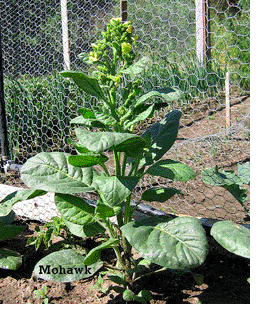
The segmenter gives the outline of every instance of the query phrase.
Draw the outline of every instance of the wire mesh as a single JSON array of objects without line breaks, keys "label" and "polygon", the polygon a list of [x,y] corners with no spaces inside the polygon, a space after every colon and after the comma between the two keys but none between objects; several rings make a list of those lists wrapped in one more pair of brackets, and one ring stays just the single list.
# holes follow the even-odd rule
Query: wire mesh
[{"label": "wire mesh", "polygon": [[[134,33],[138,34],[137,50],[138,56],[149,55],[153,62],[143,75],[143,90],[168,86],[177,87],[185,93],[181,102],[176,102],[139,126],[135,132],[140,134],[151,124],[161,119],[172,108],[178,108],[183,114],[177,141],[165,157],[185,162],[200,175],[200,170],[216,165],[220,168],[237,170],[237,164],[250,160],[250,93],[249,73],[250,69],[249,34],[249,3],[244,0],[209,0],[209,12],[211,51],[211,58],[206,65],[201,65],[197,62],[196,47],[196,1],[192,0],[133,0],[128,2],[128,19],[132,21]],[[22,164],[38,152],[60,150],[71,152],[66,140],[70,137],[70,122],[79,107],[88,106],[91,99],[71,83],[61,78],[58,73],[64,69],[64,62],[62,36],[61,2],[56,0],[8,1],[0,0],[1,8],[0,20],[2,32],[4,67],[5,101],[7,110],[8,132],[12,159],[18,164]],[[134,196],[137,200],[146,188],[156,186],[173,186],[181,190],[185,196],[176,196],[162,205],[151,203],[154,207],[178,214],[224,219],[243,222],[245,217],[245,212],[239,203],[223,188],[206,186],[199,177],[185,184],[146,177],[136,190]],[[78,57],[79,53],[91,51],[91,43],[99,39],[103,30],[110,19],[120,15],[120,1],[116,0],[67,0],[70,69],[86,69]],[[231,128],[227,128],[226,118],[225,79],[227,70],[230,75]],[[0,173],[0,183],[22,186],[18,173],[12,172],[7,174]],[[49,219],[47,207],[44,212]]]}]

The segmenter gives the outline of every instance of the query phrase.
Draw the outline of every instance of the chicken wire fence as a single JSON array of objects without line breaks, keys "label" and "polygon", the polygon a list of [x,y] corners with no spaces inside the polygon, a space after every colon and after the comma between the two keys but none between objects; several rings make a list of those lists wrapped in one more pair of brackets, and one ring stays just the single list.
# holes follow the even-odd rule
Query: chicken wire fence
[{"label": "chicken wire fence", "polygon": [[[246,214],[243,208],[230,193],[221,187],[211,187],[203,183],[200,176],[200,170],[216,165],[220,168],[237,171],[237,164],[250,160],[250,121],[249,42],[249,4],[247,0],[177,0],[131,0],[127,6],[127,18],[132,22],[134,33],[138,34],[137,49],[139,57],[147,55],[153,60],[143,77],[143,90],[168,86],[176,87],[185,93],[182,100],[169,105],[151,119],[138,126],[135,132],[141,134],[150,124],[160,120],[173,108],[180,110],[182,115],[178,137],[173,147],[165,156],[188,164],[198,175],[195,179],[185,183],[175,182],[160,178],[145,178],[134,192],[134,197],[137,201],[144,190],[154,186],[173,186],[182,191],[183,196],[177,196],[160,205],[155,202],[149,204],[153,207],[177,214],[244,222]],[[87,70],[78,57],[81,52],[91,52],[91,44],[100,38],[100,33],[112,17],[119,17],[122,1],[116,0],[31,0],[1,1],[0,16],[3,56],[4,90],[10,153],[12,161],[20,167],[31,157],[41,151],[71,150],[67,143],[71,131],[70,120],[75,116],[77,109],[89,103],[90,99],[70,82],[60,77],[59,72],[65,68]],[[29,207],[30,217],[44,221],[49,220],[55,212],[53,203],[41,198]],[[0,172],[0,185],[12,185],[11,191],[23,187],[18,171]],[[17,204],[16,211],[20,216],[25,215],[25,206]],[[231,110],[231,118],[227,120],[226,109],[229,103]],[[64,41],[64,25],[67,26],[67,42]],[[6,194],[1,188],[0,199]],[[67,21],[64,22],[64,2]],[[200,2],[202,12],[198,11]],[[95,199],[95,195],[86,197]]]}]

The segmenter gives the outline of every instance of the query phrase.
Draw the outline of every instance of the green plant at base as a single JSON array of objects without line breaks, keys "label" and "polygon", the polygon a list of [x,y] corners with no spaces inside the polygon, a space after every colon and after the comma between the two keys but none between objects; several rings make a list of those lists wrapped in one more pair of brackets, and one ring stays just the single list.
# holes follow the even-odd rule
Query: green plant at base
[{"label": "green plant at base", "polygon": [[[25,226],[11,225],[15,218],[15,213],[11,209],[13,205],[20,201],[27,200],[46,193],[47,192],[36,190],[24,190],[20,191],[17,191],[9,195],[3,199],[0,203],[0,242],[6,240],[19,234],[25,229]],[[17,270],[22,263],[22,255],[19,253],[13,250],[2,248],[0,248],[0,268],[4,269],[13,270]]]},{"label": "green plant at base", "polygon": [[[22,174],[23,181],[29,186],[37,187],[42,190],[55,192],[55,204],[71,233],[81,237],[89,237],[101,233],[106,236],[106,240],[100,245],[90,251],[78,264],[88,266],[100,263],[100,252],[106,248],[113,248],[117,257],[117,265],[125,279],[127,289],[133,285],[135,273],[132,269],[132,265],[136,266],[131,250],[133,246],[142,257],[165,268],[174,269],[180,269],[196,267],[205,261],[208,249],[205,233],[198,219],[188,217],[171,219],[162,217],[132,221],[134,209],[130,206],[131,196],[136,185],[145,174],[162,177],[178,181],[187,181],[196,175],[188,166],[170,159],[159,160],[171,147],[177,136],[180,115],[179,111],[172,111],[162,121],[151,126],[141,137],[130,133],[106,132],[99,132],[93,133],[79,127],[75,131],[81,145],[77,148],[84,149],[85,154],[71,155],[59,152],[47,153],[41,153],[29,159],[23,167]],[[173,188],[159,188],[145,191],[140,200],[153,201],[164,201],[179,193]],[[41,278],[54,277],[64,282],[64,275],[39,274],[39,266],[53,263],[54,258],[59,255],[59,251],[51,254],[52,258],[46,257],[40,261],[34,269],[34,273]],[[95,191],[101,196],[95,208],[82,199],[70,194]],[[114,154],[115,174],[110,174],[104,164],[103,159],[107,150],[112,150]],[[103,167],[104,172],[97,171],[92,165],[99,164]],[[110,220],[115,215],[117,219],[117,227]],[[56,260],[56,265],[61,264],[61,258]],[[68,256],[65,261],[68,267]],[[74,280],[72,275],[68,280]],[[123,248],[123,255],[119,250]],[[124,164],[128,164],[128,170]],[[62,258],[66,254],[62,252]],[[120,157],[123,152],[122,160]]]},{"label": "green plant at base", "polygon": [[44,242],[44,244],[47,249],[52,245],[52,241],[54,237],[54,236],[58,236],[60,235],[62,230],[65,230],[67,236],[66,237],[67,242],[70,243],[73,235],[70,233],[67,227],[62,218],[56,217],[52,217],[50,222],[48,222],[44,225],[43,229],[40,229],[38,225],[35,228],[36,233],[37,231],[37,236],[31,236],[27,241],[27,246],[31,245],[35,245],[35,249],[38,250],[42,242]]},{"label": "green plant at base", "polygon": [[38,297],[42,299],[43,300],[42,303],[44,304],[48,304],[49,302],[49,300],[47,296],[48,291],[47,290],[47,286],[45,285],[44,284],[42,288],[38,290],[34,290],[34,298],[38,298]]}]

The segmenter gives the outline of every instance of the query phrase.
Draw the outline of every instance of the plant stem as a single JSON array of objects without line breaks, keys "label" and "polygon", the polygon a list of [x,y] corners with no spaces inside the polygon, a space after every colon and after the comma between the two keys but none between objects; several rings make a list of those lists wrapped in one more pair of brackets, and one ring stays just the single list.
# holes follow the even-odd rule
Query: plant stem
[{"label": "plant stem", "polygon": [[167,269],[168,268],[164,267],[155,271],[150,272],[146,274],[142,275],[137,278],[132,281],[135,282],[140,279],[147,276],[157,273],[161,272]]},{"label": "plant stem", "polygon": [[117,152],[113,150],[114,160],[116,175],[116,176],[120,176],[121,175],[120,160],[120,153]]},{"label": "plant stem", "polygon": [[123,177],[125,174],[127,160],[127,156],[124,152],[124,155],[123,160],[121,173]]},{"label": "plant stem", "polygon": [[101,165],[101,166],[105,172],[107,176],[110,176],[109,172],[105,164],[103,162],[99,164]]}]

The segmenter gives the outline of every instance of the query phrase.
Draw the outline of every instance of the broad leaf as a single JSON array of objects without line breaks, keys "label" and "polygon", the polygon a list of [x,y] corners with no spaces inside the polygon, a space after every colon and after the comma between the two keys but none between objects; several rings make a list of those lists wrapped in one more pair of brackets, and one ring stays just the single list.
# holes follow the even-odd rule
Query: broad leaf
[{"label": "broad leaf", "polygon": [[94,78],[89,77],[83,73],[79,72],[69,71],[64,71],[60,73],[63,77],[70,78],[76,83],[78,87],[84,91],[92,96],[99,98],[97,99],[105,100],[105,98],[101,88],[99,85],[98,80]]},{"label": "broad leaf", "polygon": [[142,121],[149,117],[154,111],[155,106],[154,104],[150,106],[146,109],[146,110],[137,115],[131,120],[126,120],[124,123],[124,127],[125,129],[129,129],[130,127],[138,122]]},{"label": "broad leaf", "polygon": [[214,166],[214,167],[207,169],[202,170],[201,172],[201,176],[204,183],[211,185],[215,185],[219,186],[230,185],[234,184],[241,185],[243,184],[243,182],[237,174],[232,170],[226,171],[222,170],[220,171],[217,166]]},{"label": "broad leaf", "polygon": [[115,216],[115,214],[113,208],[112,208],[98,200],[97,203],[95,210],[95,215],[100,218],[105,218]]},{"label": "broad leaf", "polygon": [[166,101],[167,102],[171,102],[176,100],[182,97],[183,93],[179,90],[168,88],[163,88],[165,89],[153,90],[141,96],[137,101],[134,106],[134,107],[138,107],[139,106],[150,99],[156,97],[158,97]]},{"label": "broad leaf", "polygon": [[7,196],[1,201],[0,208],[0,216],[4,216],[9,214],[13,205],[19,202],[28,200],[40,196],[44,195],[48,192],[41,190],[37,190],[25,189],[21,189],[23,190],[18,190],[12,193]]},{"label": "broad leaf", "polygon": [[178,190],[173,188],[169,188],[160,187],[156,188],[151,188],[143,192],[141,199],[147,201],[151,202],[155,201],[163,203],[164,202],[171,198],[171,197],[176,194],[180,194],[182,193]]},{"label": "broad leaf", "polygon": [[71,249],[67,250],[63,250],[51,253],[38,262],[33,270],[33,274],[42,279],[47,281],[66,282],[70,282],[77,281],[84,278],[87,278],[93,275],[102,267],[103,263],[101,262],[97,262],[94,264],[85,267],[84,261],[84,257]]},{"label": "broad leaf", "polygon": [[94,113],[90,110],[85,108],[80,108],[78,111],[79,114],[81,115],[85,118],[95,118],[95,117]]},{"label": "broad leaf", "polygon": [[204,183],[211,185],[215,185],[220,186],[224,188],[230,192],[237,200],[242,206],[245,201],[247,201],[246,189],[242,189],[240,186],[245,182],[243,181],[248,181],[248,175],[249,174],[245,173],[245,177],[243,177],[243,173],[241,176],[236,174],[233,170],[225,171],[224,170],[220,171],[218,170],[217,166],[213,166],[215,167],[209,169],[205,169],[201,171],[201,176]]},{"label": "broad leaf", "polygon": [[106,162],[109,158],[106,156],[102,154],[98,154],[90,152],[84,155],[73,155],[68,157],[68,161],[71,165],[82,168],[89,167]]},{"label": "broad leaf", "polygon": [[173,219],[169,219],[154,217],[153,218],[143,219],[143,220],[131,222],[121,227],[123,233],[129,242],[136,250],[140,256],[152,262],[167,268],[174,269],[192,268],[200,265],[205,261],[208,251],[208,245],[205,232],[199,220],[195,218],[185,217],[180,217]]},{"label": "broad leaf", "polygon": [[108,241],[104,242],[100,245],[96,247],[91,250],[90,251],[85,258],[84,263],[84,264],[88,266],[97,262],[100,260],[100,255],[102,250],[108,248],[110,248],[114,246],[119,244],[119,240],[117,239],[109,239]]},{"label": "broad leaf", "polygon": [[[8,224],[12,223],[15,219],[16,216],[14,211],[11,210],[8,214],[9,215],[4,216],[0,216],[0,224]],[[5,208],[3,213],[7,212],[6,211],[6,210]],[[0,206],[0,214],[1,212],[1,204]]]},{"label": "broad leaf", "polygon": [[144,57],[139,60],[139,61],[136,62],[128,68],[124,70],[121,71],[121,73],[133,76],[135,76],[143,72],[148,65],[150,58],[146,57]]},{"label": "broad leaf", "polygon": [[69,145],[71,145],[76,149],[78,153],[84,154],[89,152],[90,151],[79,143],[80,142],[76,143],[74,142],[69,139],[67,141]]},{"label": "broad leaf", "polygon": [[139,180],[139,178],[135,177],[115,177],[117,176],[106,177],[102,176],[104,177],[97,177],[95,180],[95,185],[102,199],[106,204],[112,208],[116,206],[118,206],[130,195],[137,184]]},{"label": "broad leaf", "polygon": [[219,221],[214,224],[211,229],[210,233],[220,245],[229,251],[235,254],[243,257],[250,258],[250,230],[242,226],[243,225],[236,224],[230,221]]},{"label": "broad leaf", "polygon": [[82,237],[87,237],[84,232],[84,225],[79,225],[66,220],[63,217],[64,222],[71,233],[76,236],[79,237],[84,238]]},{"label": "broad leaf", "polygon": [[[93,109],[95,113],[96,121],[98,121],[100,126],[100,128],[102,128],[102,124],[104,128],[104,126],[115,126],[117,123],[117,121],[113,116],[110,109],[104,107],[104,105],[101,107],[94,107]],[[98,125],[95,127],[99,127]],[[94,126],[93,123],[92,125]]]},{"label": "broad leaf", "polygon": [[250,162],[247,162],[243,164],[238,164],[238,175],[243,183],[250,185]]},{"label": "broad leaf", "polygon": [[172,180],[185,182],[189,180],[194,178],[196,175],[196,173],[186,165],[176,161],[174,161],[170,159],[165,159],[167,160],[161,160],[155,163],[150,167],[147,169],[146,173],[147,173],[154,176],[158,176],[170,179]]},{"label": "broad leaf", "polygon": [[2,269],[15,270],[21,266],[22,262],[22,258],[21,254],[15,251],[3,248],[1,249],[0,250],[0,268]]},{"label": "broad leaf", "polygon": [[141,165],[150,165],[161,158],[173,145],[177,137],[179,126],[179,121],[182,113],[177,110],[175,110],[166,115],[164,119],[159,122],[152,125],[142,136],[150,145],[147,152],[145,152],[144,161],[141,162]]},{"label": "broad leaf", "polygon": [[77,193],[89,191],[93,191],[94,187],[91,187],[93,179],[98,173],[94,168],[83,168],[71,166],[68,162],[68,158],[70,154],[59,152],[53,152],[51,153],[41,153],[29,159],[23,166],[21,172],[21,178],[27,186],[48,191],[60,193]]},{"label": "broad leaf", "polygon": [[95,215],[95,208],[87,203],[81,198],[74,196],[66,194],[61,194],[57,193],[54,197],[54,201],[57,208],[64,220],[72,223],[78,225],[83,225],[83,232],[87,237],[94,236],[101,232],[105,231],[104,226],[100,225]]},{"label": "broad leaf", "polygon": [[80,143],[84,146],[89,150],[96,153],[101,153],[109,149],[118,151],[122,151],[129,152],[134,151],[145,146],[145,141],[140,137],[136,135],[132,134],[125,133],[109,132],[99,132],[93,133],[81,128],[76,128],[75,130],[77,138],[79,139]]}]

